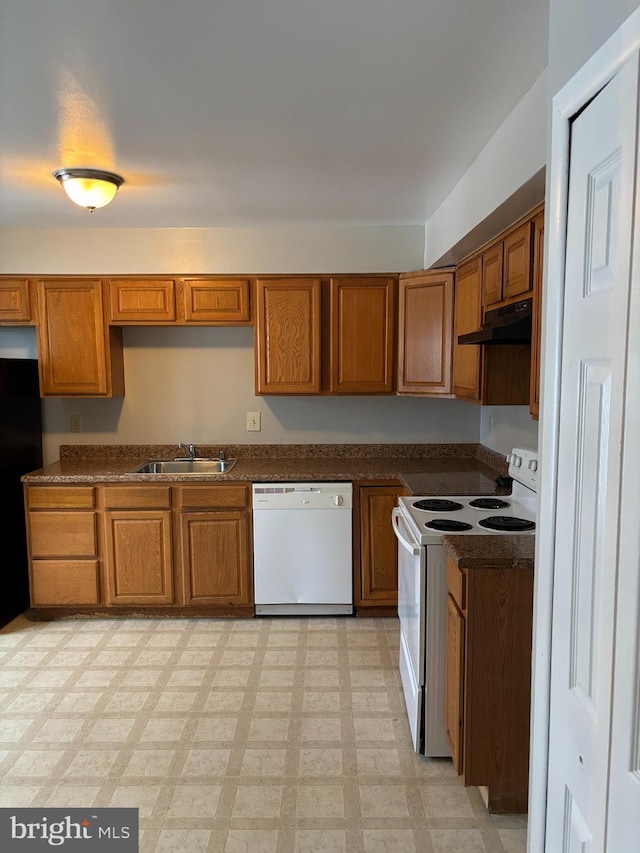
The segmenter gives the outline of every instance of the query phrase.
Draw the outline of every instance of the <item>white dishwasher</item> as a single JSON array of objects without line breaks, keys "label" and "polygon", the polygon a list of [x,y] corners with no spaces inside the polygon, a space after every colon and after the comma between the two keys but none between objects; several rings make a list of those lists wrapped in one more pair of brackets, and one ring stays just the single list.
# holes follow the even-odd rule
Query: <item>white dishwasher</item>
[{"label": "white dishwasher", "polygon": [[353,613],[352,550],[352,484],[347,482],[328,483],[315,482],[311,483],[274,483],[253,485],[254,566],[255,615],[312,615]]}]

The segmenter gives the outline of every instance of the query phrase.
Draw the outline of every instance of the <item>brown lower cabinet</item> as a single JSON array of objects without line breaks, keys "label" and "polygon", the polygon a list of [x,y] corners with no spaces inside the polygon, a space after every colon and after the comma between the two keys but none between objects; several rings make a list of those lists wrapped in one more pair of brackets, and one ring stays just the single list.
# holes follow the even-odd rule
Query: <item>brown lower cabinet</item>
[{"label": "brown lower cabinet", "polygon": [[76,612],[108,612],[119,608],[220,615],[231,613],[241,616],[253,615],[250,492],[248,484],[188,485],[104,485],[96,487],[30,486],[25,489],[31,574],[31,606],[43,616]]},{"label": "brown lower cabinet", "polygon": [[97,528],[97,514],[95,510],[95,490],[91,487],[42,487],[25,491],[29,538],[31,603],[33,607],[47,606],[62,607],[73,605],[96,605],[100,599]]},{"label": "brown lower cabinet", "polygon": [[118,510],[105,513],[106,558],[104,563],[106,586],[106,603],[110,605],[169,605],[175,603],[170,510]]},{"label": "brown lower cabinet", "polygon": [[447,565],[448,600],[446,658],[446,727],[455,768],[463,777],[464,785],[485,787],[488,792],[488,810],[497,813],[523,813],[527,811],[533,586],[533,570],[509,568],[477,568],[461,569],[449,558]]},{"label": "brown lower cabinet", "polygon": [[360,534],[354,538],[356,545],[354,549],[354,573],[355,605],[360,615],[385,615],[397,612],[398,569],[397,560],[397,543],[391,522],[391,513],[397,502],[397,498],[405,492],[396,482],[389,481],[380,483],[354,484],[354,510],[356,514],[354,520],[354,530]]},{"label": "brown lower cabinet", "polygon": [[243,484],[214,486],[201,485],[185,486],[175,489],[179,508],[181,577],[183,585],[183,598],[185,605],[253,606],[252,559],[250,501],[250,486]]}]

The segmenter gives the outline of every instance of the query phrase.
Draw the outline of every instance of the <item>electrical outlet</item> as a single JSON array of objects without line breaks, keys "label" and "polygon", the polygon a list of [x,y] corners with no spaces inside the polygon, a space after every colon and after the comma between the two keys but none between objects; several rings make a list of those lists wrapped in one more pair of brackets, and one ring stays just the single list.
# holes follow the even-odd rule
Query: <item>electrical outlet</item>
[{"label": "electrical outlet", "polygon": [[247,431],[261,431],[261,412],[247,412]]},{"label": "electrical outlet", "polygon": [[489,415],[488,422],[488,431],[492,433],[494,426],[494,417],[493,415]]},{"label": "electrical outlet", "polygon": [[82,428],[80,416],[76,415],[70,415],[70,431],[76,433],[82,432]]}]

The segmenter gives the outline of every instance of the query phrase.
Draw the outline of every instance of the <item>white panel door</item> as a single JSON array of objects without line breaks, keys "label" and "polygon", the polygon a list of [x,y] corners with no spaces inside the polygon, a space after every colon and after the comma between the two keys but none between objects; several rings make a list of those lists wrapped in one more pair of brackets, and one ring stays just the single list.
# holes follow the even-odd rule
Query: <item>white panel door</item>
[{"label": "white panel door", "polygon": [[[635,55],[573,122],[571,141],[561,378],[551,671],[551,692],[546,850],[573,853],[606,850],[616,619],[616,599],[619,559],[619,531],[625,389],[628,336],[627,321],[631,288],[631,249],[636,161],[638,62]],[[620,853],[627,848],[609,847],[610,853]]]},{"label": "white panel door", "polygon": [[611,853],[640,853],[640,509],[640,342],[640,187],[636,178],[635,215],[629,309],[626,320],[627,344],[627,371],[625,392],[621,472],[619,544],[612,725],[607,839],[607,850]]}]

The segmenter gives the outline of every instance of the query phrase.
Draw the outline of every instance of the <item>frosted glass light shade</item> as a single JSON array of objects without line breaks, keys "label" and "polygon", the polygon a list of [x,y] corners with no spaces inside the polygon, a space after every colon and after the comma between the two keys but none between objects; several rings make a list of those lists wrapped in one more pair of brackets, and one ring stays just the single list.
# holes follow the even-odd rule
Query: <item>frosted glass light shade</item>
[{"label": "frosted glass light shade", "polygon": [[53,173],[63,187],[69,198],[75,203],[93,212],[94,209],[106,206],[113,200],[119,187],[125,181],[122,177],[114,173],[99,170],[85,169],[60,169]]}]

